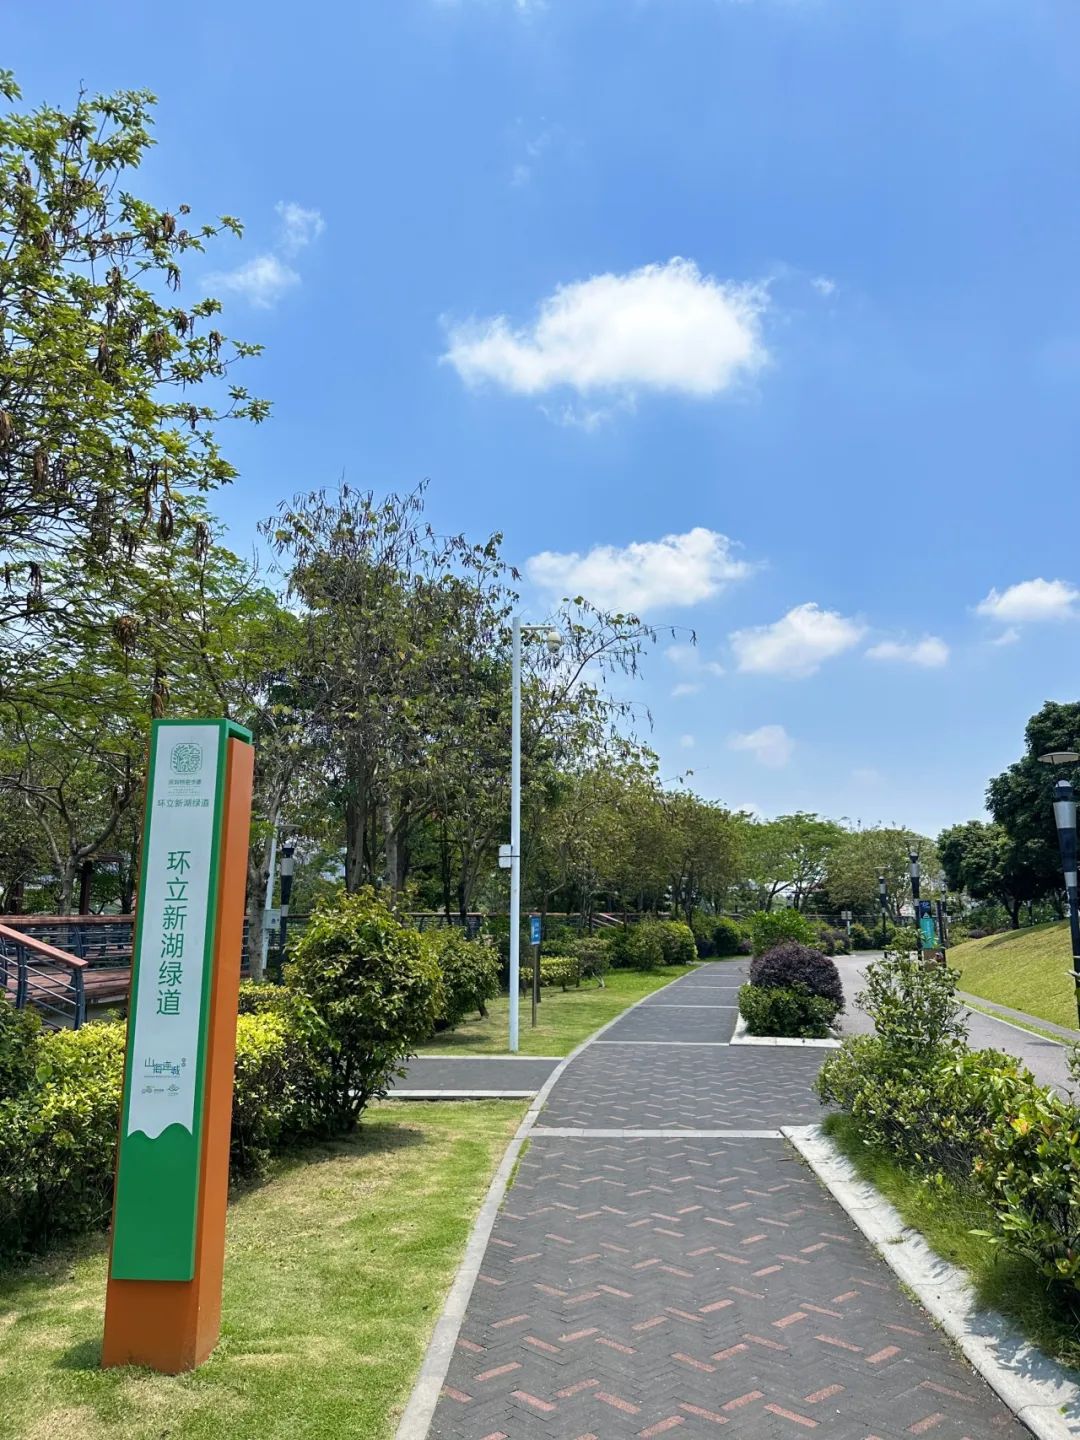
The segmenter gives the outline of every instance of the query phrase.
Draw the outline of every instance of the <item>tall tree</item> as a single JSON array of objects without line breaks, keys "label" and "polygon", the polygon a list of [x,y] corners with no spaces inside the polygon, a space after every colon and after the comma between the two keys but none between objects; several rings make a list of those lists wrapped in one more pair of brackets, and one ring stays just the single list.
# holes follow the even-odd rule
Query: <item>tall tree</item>
[{"label": "tall tree", "polygon": [[795,907],[801,910],[813,892],[825,879],[831,857],[844,832],[840,826],[813,813],[797,812],[754,824],[747,835],[749,875],[758,888],[765,910],[771,909],[777,895],[785,891],[790,893]]},{"label": "tall tree", "polygon": [[1080,750],[1080,702],[1061,703],[1050,701],[1028,720],[1025,730],[1025,753],[1020,759],[990,781],[987,788],[987,806],[995,822],[1003,827],[1009,838],[1014,867],[1020,866],[1029,877],[1027,900],[1056,895],[1062,888],[1060,858],[1052,805],[1054,782],[1061,774],[1040,762],[1038,756],[1053,750]]},{"label": "tall tree", "polygon": [[971,821],[945,829],[938,838],[937,848],[950,889],[966,891],[974,900],[996,900],[1008,911],[1013,929],[1019,928],[1019,913],[1022,905],[1042,898],[1046,893],[1046,878],[1039,868],[1037,851],[1035,866],[1029,862],[1030,847],[1022,840],[1017,843],[1003,825]]},{"label": "tall tree", "polygon": [[[261,421],[268,407],[230,379],[231,367],[260,347],[228,340],[216,326],[217,300],[180,301],[181,261],[223,231],[239,232],[238,221],[226,216],[216,225],[192,226],[186,204],[162,211],[131,194],[129,177],[151,145],[151,94],[127,90],[111,96],[80,97],[72,109],[0,114],[0,563],[1,693],[16,691],[27,654],[34,665],[43,640],[99,634],[134,611],[144,574],[138,558],[153,547],[205,546],[208,540],[197,497],[232,478],[234,471],[219,449],[214,428],[227,417]],[[0,94],[13,106],[20,93],[10,72],[0,72]]]}]

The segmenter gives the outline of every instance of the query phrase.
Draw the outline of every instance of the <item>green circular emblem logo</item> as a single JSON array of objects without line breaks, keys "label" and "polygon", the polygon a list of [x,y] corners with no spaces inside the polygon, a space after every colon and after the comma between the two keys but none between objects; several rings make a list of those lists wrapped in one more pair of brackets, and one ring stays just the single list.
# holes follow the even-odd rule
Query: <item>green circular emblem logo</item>
[{"label": "green circular emblem logo", "polygon": [[172,749],[170,759],[171,770],[176,773],[182,775],[193,775],[201,771],[203,762],[203,751],[200,744],[193,742],[182,742],[175,745]]}]

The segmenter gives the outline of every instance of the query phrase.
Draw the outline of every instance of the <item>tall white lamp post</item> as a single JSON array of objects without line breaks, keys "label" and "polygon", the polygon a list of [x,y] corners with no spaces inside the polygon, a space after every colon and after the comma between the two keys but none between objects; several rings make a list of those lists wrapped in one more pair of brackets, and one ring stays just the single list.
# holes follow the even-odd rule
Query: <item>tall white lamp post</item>
[{"label": "tall white lamp post", "polygon": [[519,1047],[520,904],[521,892],[521,658],[522,635],[542,634],[552,655],[557,654],[562,644],[562,637],[558,631],[546,626],[521,626],[520,617],[514,616],[512,623],[511,805],[510,844],[500,848],[500,864],[510,869],[509,1034],[509,1051],[516,1054]]}]

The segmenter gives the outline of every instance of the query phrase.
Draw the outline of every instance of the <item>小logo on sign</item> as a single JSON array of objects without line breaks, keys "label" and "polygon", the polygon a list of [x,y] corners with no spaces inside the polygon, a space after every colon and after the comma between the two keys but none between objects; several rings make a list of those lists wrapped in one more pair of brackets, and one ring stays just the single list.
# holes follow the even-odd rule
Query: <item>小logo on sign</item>
[{"label": "\u5c0flogo on sign", "polygon": [[201,771],[203,763],[203,750],[200,744],[193,742],[182,742],[173,746],[170,757],[170,764],[173,772],[182,775],[194,775]]}]

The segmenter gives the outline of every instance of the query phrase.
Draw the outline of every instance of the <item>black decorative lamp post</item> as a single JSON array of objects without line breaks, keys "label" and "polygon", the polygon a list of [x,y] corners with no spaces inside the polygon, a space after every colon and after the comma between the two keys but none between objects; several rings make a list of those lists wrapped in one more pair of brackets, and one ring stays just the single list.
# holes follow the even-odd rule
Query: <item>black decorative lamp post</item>
[{"label": "black decorative lamp post", "polygon": [[921,872],[918,852],[913,850],[909,854],[911,887],[914,909],[914,914],[917,942],[917,952],[921,960],[922,954],[922,935],[919,923],[920,917],[919,911]]},{"label": "black decorative lamp post", "polygon": [[[1055,783],[1053,805],[1066,892],[1071,935],[1072,975],[1079,1019],[1080,1015],[1080,914],[1078,910],[1077,875],[1077,804],[1072,783],[1063,778]],[[1051,751],[1039,757],[1042,762],[1053,765],[1071,765],[1080,762],[1080,753],[1073,751]]]},{"label": "black decorative lamp post", "polygon": [[888,894],[886,877],[882,874],[878,876],[878,895],[881,914],[881,928],[882,948],[883,952],[886,947]]}]

